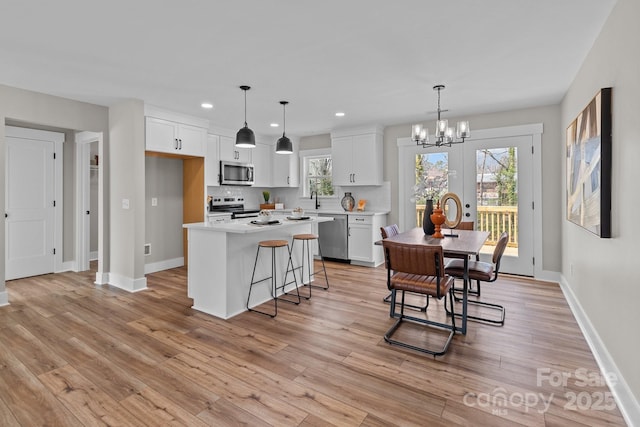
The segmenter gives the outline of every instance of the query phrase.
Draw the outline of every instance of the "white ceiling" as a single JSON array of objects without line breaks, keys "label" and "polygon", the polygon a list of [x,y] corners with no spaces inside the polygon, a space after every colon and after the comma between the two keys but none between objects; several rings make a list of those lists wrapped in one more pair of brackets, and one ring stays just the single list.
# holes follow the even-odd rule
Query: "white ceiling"
[{"label": "white ceiling", "polygon": [[[269,127],[270,122],[283,122],[281,100],[288,100],[286,134],[299,136],[325,133],[335,129],[374,124],[386,125],[433,119],[437,101],[433,86],[442,83],[448,87],[442,94],[442,108],[449,109],[448,117],[559,103],[617,0],[208,0],[111,0],[102,2],[82,0],[1,0],[0,5],[0,84],[8,85],[107,106],[126,98],[137,98],[156,106],[209,119],[212,125],[238,130],[243,125],[243,96],[239,84],[253,86],[247,94],[248,125],[259,134],[275,134],[283,131]],[[199,107],[202,101],[212,101],[215,109],[206,111]],[[345,111],[345,118],[334,117],[335,111]]]}]

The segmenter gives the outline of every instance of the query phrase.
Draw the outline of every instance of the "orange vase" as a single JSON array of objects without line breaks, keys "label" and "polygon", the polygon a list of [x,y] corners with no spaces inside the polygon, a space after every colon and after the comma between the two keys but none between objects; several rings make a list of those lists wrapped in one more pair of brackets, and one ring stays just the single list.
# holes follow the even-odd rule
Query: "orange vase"
[{"label": "orange vase", "polygon": [[440,202],[438,200],[436,207],[430,217],[431,221],[435,226],[435,231],[432,237],[437,238],[445,238],[441,232],[441,225],[445,222],[446,218],[440,206]]}]

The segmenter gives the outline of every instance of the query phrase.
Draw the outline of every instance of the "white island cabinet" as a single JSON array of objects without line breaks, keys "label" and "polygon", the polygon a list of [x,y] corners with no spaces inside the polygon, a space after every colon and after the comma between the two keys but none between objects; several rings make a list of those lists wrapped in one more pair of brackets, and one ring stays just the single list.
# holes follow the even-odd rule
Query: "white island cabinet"
[{"label": "white island cabinet", "polygon": [[[276,225],[253,225],[246,219],[219,224],[199,223],[182,225],[188,230],[188,296],[193,299],[193,309],[225,319],[246,311],[247,299],[259,240],[283,239],[290,242],[294,234],[311,233],[316,222],[331,221],[332,217],[313,218],[306,220],[287,220],[284,216],[275,218],[281,221]],[[251,306],[262,304],[271,299],[271,281],[265,281],[253,286]],[[257,263],[255,276],[256,280],[271,276],[271,251],[262,249]],[[283,249],[276,250],[277,284],[281,283],[288,262],[288,252]],[[298,250],[294,250],[293,259],[296,266],[300,265],[302,253]],[[303,281],[307,283],[309,279],[308,275]],[[292,284],[287,290],[294,289]],[[299,272],[295,276],[300,279]],[[294,277],[289,275],[288,281]]]}]

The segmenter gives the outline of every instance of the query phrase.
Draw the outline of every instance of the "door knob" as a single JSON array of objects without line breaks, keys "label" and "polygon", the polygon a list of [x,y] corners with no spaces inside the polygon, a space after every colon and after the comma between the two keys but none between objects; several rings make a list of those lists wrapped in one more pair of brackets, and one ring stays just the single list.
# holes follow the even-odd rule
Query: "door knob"
[{"label": "door knob", "polygon": [[470,217],[470,213],[466,212],[468,213],[465,213],[466,218],[467,217]]},{"label": "door knob", "polygon": [[467,208],[470,208],[470,204],[466,203],[468,204],[465,204],[466,209]]},{"label": "door knob", "polygon": [[87,215],[90,215],[90,211],[88,209],[86,212]]}]

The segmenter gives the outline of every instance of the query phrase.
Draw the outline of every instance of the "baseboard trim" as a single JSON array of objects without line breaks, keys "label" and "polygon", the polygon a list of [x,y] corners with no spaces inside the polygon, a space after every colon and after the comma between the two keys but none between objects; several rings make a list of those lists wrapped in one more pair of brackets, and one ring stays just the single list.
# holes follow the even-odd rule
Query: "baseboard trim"
[{"label": "baseboard trim", "polygon": [[104,285],[109,283],[109,273],[97,272],[96,273],[96,278],[94,283],[98,285]]},{"label": "baseboard trim", "polygon": [[[625,380],[607,349],[575,295],[564,275],[561,275],[560,285],[561,289],[578,324],[592,352],[601,371],[607,379],[607,383],[624,418],[629,426],[640,425],[640,404]],[[617,380],[615,384],[609,383],[607,374],[613,374]]]},{"label": "baseboard trim", "polygon": [[93,261],[98,260],[98,255],[99,255],[98,251],[93,251],[89,253],[89,261]]},{"label": "baseboard trim", "polygon": [[153,263],[145,264],[145,274],[148,274],[169,269],[174,268],[180,267],[184,266],[184,257],[180,257],[178,258],[170,259]]},{"label": "baseboard trim", "polygon": [[9,305],[8,296],[8,294],[6,290],[1,292],[0,293],[0,306],[5,306]]},{"label": "baseboard trim", "polygon": [[147,289],[147,282],[145,277],[136,279],[131,278],[118,275],[119,274],[109,273],[109,285],[125,290],[129,292],[138,292]]}]

